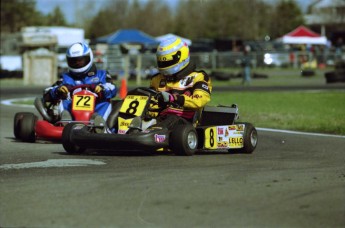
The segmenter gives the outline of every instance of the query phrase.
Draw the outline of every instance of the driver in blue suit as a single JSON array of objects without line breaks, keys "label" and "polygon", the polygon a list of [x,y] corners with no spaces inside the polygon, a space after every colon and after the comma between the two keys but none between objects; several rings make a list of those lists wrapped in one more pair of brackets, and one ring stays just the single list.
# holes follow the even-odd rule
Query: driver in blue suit
[{"label": "driver in blue suit", "polygon": [[91,49],[86,43],[75,43],[68,48],[66,55],[67,62],[69,70],[61,75],[60,80],[56,82],[53,86],[46,89],[45,95],[45,99],[52,101],[62,100],[60,107],[60,112],[63,113],[63,110],[67,110],[70,116],[72,100],[68,98],[69,88],[80,85],[90,85],[93,91],[100,96],[95,108],[95,112],[102,116],[105,121],[107,119],[111,111],[111,104],[110,99],[116,96],[117,91],[116,86],[112,83],[112,79],[109,73],[104,70],[98,70],[93,63],[93,54]]}]

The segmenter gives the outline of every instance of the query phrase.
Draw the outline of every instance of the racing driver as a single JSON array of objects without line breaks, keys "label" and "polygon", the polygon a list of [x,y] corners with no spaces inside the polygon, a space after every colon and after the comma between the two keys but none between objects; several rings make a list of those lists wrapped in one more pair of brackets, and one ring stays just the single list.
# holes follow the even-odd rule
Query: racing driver
[{"label": "racing driver", "polygon": [[90,85],[94,92],[100,95],[100,101],[96,103],[95,112],[105,120],[106,120],[111,111],[111,106],[110,99],[115,97],[117,91],[108,72],[104,70],[98,70],[93,63],[93,54],[91,49],[87,44],[78,42],[71,45],[67,51],[66,56],[68,67],[68,72],[63,73],[61,79],[56,84],[51,87],[47,88],[44,96],[47,101],[58,101],[62,98],[62,104],[60,107],[61,119],[73,119],[70,115],[71,107],[71,99],[67,99],[70,87],[80,85]]},{"label": "racing driver", "polygon": [[203,71],[197,71],[195,65],[190,62],[189,46],[178,37],[174,37],[163,41],[158,46],[156,54],[159,73],[153,76],[150,83],[150,87],[159,92],[156,97],[160,107],[167,107],[160,114],[157,125],[172,127],[177,121],[182,120],[178,116],[190,122],[194,122],[197,117],[196,113],[199,113],[206,104],[210,101],[212,88],[210,77]]}]

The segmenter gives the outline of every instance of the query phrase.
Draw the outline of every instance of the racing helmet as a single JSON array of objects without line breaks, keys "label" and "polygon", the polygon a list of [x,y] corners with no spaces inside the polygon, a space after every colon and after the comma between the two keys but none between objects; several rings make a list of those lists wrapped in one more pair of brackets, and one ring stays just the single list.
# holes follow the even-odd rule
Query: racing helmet
[{"label": "racing helmet", "polygon": [[163,41],[158,46],[156,54],[157,60],[158,69],[160,73],[167,76],[172,75],[177,73],[183,69],[188,65],[190,60],[189,49],[188,45],[184,42],[178,37],[174,37]]},{"label": "racing helmet", "polygon": [[68,67],[71,72],[76,74],[80,74],[85,73],[89,71],[93,63],[93,54],[91,49],[87,44],[83,43],[75,43],[69,47],[67,51],[66,56]]}]

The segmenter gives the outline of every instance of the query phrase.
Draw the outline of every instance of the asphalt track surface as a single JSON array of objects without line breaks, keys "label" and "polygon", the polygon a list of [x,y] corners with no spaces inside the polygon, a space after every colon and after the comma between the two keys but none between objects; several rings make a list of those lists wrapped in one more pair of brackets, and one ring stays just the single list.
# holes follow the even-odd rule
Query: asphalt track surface
[{"label": "asphalt track surface", "polygon": [[[18,142],[13,138],[13,116],[18,111],[36,111],[32,108],[27,108],[1,105],[0,151],[0,227],[232,227],[345,227],[345,137],[274,132],[259,129],[259,144],[252,155],[230,154],[226,152],[212,153],[201,152],[191,157],[181,157],[170,154],[155,153],[151,155],[108,151],[89,152],[84,155],[67,155],[60,144],[41,141],[33,144]],[[19,95],[17,90],[1,89],[1,100],[22,97],[33,97],[41,94],[41,88],[25,89]]]}]

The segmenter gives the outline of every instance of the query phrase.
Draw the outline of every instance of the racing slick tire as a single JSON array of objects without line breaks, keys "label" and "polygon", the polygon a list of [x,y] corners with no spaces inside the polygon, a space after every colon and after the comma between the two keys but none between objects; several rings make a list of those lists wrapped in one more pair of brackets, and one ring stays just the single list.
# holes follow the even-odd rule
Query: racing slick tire
[{"label": "racing slick tire", "polygon": [[245,126],[243,137],[243,144],[244,142],[243,148],[237,149],[235,149],[227,150],[231,153],[237,152],[238,153],[243,153],[248,154],[252,153],[255,149],[257,145],[258,141],[258,136],[256,128],[250,123],[241,123],[246,125]]},{"label": "racing slick tire", "polygon": [[32,113],[27,113],[23,115],[22,118],[19,123],[19,130],[20,128],[19,136],[22,141],[32,143],[36,141],[35,127],[38,117]]},{"label": "racing slick tire", "polygon": [[195,152],[197,148],[198,142],[198,136],[196,131],[194,127],[190,124],[186,124],[184,125],[177,125],[173,130],[170,136],[169,146],[175,155],[184,156],[192,156]]},{"label": "racing slick tire", "polygon": [[15,114],[14,118],[13,131],[15,132],[13,132],[16,139],[21,139],[20,133],[21,129],[21,122],[23,118],[24,115],[32,114],[29,112],[19,112]]},{"label": "racing slick tire", "polygon": [[62,143],[63,147],[67,153],[72,154],[79,154],[83,153],[86,149],[78,146],[76,145],[72,142],[70,137],[72,132],[76,125],[81,125],[77,123],[68,123],[64,128],[62,134]]}]

